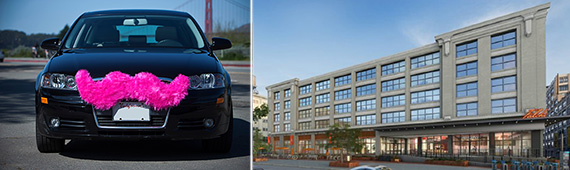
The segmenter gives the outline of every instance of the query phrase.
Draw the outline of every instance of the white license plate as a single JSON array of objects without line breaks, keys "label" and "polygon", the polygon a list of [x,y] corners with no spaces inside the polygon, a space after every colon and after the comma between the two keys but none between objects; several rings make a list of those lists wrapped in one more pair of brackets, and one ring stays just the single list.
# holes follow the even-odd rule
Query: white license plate
[{"label": "white license plate", "polygon": [[114,113],[113,117],[113,121],[150,121],[150,114],[149,107],[139,102],[118,102],[118,107]]}]

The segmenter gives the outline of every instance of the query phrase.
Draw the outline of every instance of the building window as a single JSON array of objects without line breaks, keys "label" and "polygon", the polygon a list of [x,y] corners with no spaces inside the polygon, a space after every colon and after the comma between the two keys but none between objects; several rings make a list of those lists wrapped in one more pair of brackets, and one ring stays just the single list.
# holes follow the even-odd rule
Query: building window
[{"label": "building window", "polygon": [[437,53],[434,53],[422,56],[416,57],[411,59],[411,69],[413,69],[431,65],[438,64],[440,63],[440,56],[439,52],[435,52]]},{"label": "building window", "polygon": [[300,110],[299,113],[299,119],[308,118],[312,117],[311,110],[309,109],[307,110]]},{"label": "building window", "polygon": [[491,70],[492,72],[502,70],[513,68],[517,67],[516,66],[516,54],[512,53],[514,54],[509,54],[492,58],[491,61]]},{"label": "building window", "polygon": [[373,110],[377,109],[376,108],[376,99],[372,99],[368,100],[356,101],[356,111]]},{"label": "building window", "polygon": [[329,89],[330,81],[331,80],[324,80],[326,81],[317,82],[316,85],[316,91],[320,91],[322,90]]},{"label": "building window", "polygon": [[279,132],[280,130],[280,125],[274,125],[274,132]]},{"label": "building window", "polygon": [[476,61],[474,62],[473,62],[462,64],[456,66],[456,76],[457,78],[474,75],[477,75],[477,61]]},{"label": "building window", "polygon": [[274,122],[279,122],[280,120],[280,114],[274,114]]},{"label": "building window", "polygon": [[492,84],[492,93],[503,92],[508,91],[512,91],[516,90],[516,77],[514,76],[507,76],[509,77],[504,77],[492,79],[491,86]]},{"label": "building window", "polygon": [[411,103],[414,104],[429,102],[435,101],[439,101],[440,99],[440,89],[435,89],[431,90],[427,90],[425,91],[415,92],[411,93]]},{"label": "building window", "polygon": [[312,122],[301,122],[297,125],[299,125],[299,130],[306,130],[311,129],[310,126],[311,128],[310,123]]},{"label": "building window", "polygon": [[471,103],[465,103],[457,104],[456,107],[456,111],[457,117],[468,116],[476,116],[478,113],[478,104],[477,102],[473,102]]},{"label": "building window", "polygon": [[330,101],[330,94],[328,93],[324,94],[318,95],[316,97],[316,102],[317,104],[321,103],[325,103]]},{"label": "building window", "polygon": [[411,85],[412,87],[422,85],[434,83],[438,83],[440,80],[440,74],[439,69],[438,71],[428,72],[429,73],[424,73],[413,75],[411,77]]},{"label": "building window", "polygon": [[284,109],[289,109],[290,107],[290,101],[285,101],[284,104]]},{"label": "building window", "polygon": [[323,107],[315,108],[315,115],[318,116],[322,116],[329,115],[330,111],[330,106],[327,106]]},{"label": "building window", "polygon": [[290,124],[284,124],[284,131],[291,131]]},{"label": "building window", "polygon": [[337,114],[346,113],[350,113],[351,111],[351,103],[342,103],[344,104],[339,104],[335,105],[335,113]]},{"label": "building window", "polygon": [[291,93],[291,90],[290,89],[286,89],[285,91],[284,89],[284,96],[285,98],[290,97]]},{"label": "building window", "polygon": [[560,81],[559,79],[560,83],[567,83],[568,81],[568,77],[560,77]]},{"label": "building window", "polygon": [[274,100],[279,100],[280,98],[280,92],[275,92],[274,95]]},{"label": "building window", "polygon": [[514,31],[510,32],[504,33],[503,34],[497,35],[491,37],[491,49],[495,49],[512,45],[516,44],[516,32]]},{"label": "building window", "polygon": [[281,107],[280,103],[274,103],[274,105],[275,111],[279,111],[281,109],[280,105]]},{"label": "building window", "polygon": [[357,77],[357,81],[359,81],[371,79],[376,77],[376,68],[371,68],[373,69],[370,69],[362,71],[356,73]]},{"label": "building window", "polygon": [[399,78],[401,79],[396,79],[387,81],[383,81],[381,84],[382,88],[382,92],[393,91],[393,90],[404,89],[405,87],[405,78]]},{"label": "building window", "polygon": [[405,70],[405,61],[401,61],[399,62],[393,63],[385,65],[384,65],[381,67],[382,71],[382,76],[384,76],[401,72],[404,72]]},{"label": "building window", "polygon": [[347,89],[343,90],[335,91],[335,100],[338,100],[347,99],[351,97],[351,89]]},{"label": "building window", "polygon": [[340,76],[335,78],[335,86],[340,86],[348,84],[352,83],[351,82],[351,76],[349,73],[348,75]]},{"label": "building window", "polygon": [[516,112],[516,98],[506,98],[508,99],[504,99],[492,100],[492,113],[494,114],[507,113],[511,113]]},{"label": "building window", "polygon": [[357,92],[356,96],[362,96],[376,94],[376,84],[370,84],[368,85],[360,86],[356,88],[356,94]]},{"label": "building window", "polygon": [[382,123],[389,123],[400,122],[404,122],[405,120],[405,112],[403,111],[399,111],[401,112],[396,112],[382,113]]},{"label": "building window", "polygon": [[299,99],[299,106],[301,107],[306,106],[310,106],[312,104],[311,101],[312,100],[311,97],[305,97],[307,98],[303,98]]},{"label": "building window", "polygon": [[436,108],[427,108],[423,109],[411,110],[411,119],[412,121],[425,120],[439,119],[440,117],[440,108],[438,107],[434,107]]},{"label": "building window", "polygon": [[284,119],[285,121],[290,120],[290,112],[285,112],[284,115]]},{"label": "building window", "polygon": [[472,83],[459,84],[457,85],[456,90],[456,95],[458,98],[461,97],[473,96],[477,96],[478,92],[478,83],[476,82],[470,82]]},{"label": "building window", "polygon": [[312,84],[307,84],[309,85],[305,85],[300,87],[299,86],[300,94],[305,94],[310,93],[312,88]]},{"label": "building window", "polygon": [[[532,149],[531,140],[532,142],[532,136],[530,131],[520,131],[518,132],[495,132],[495,152],[494,150],[496,156],[505,156],[520,157],[524,157],[532,154],[534,156],[535,154],[529,153]],[[551,146],[553,145],[551,141]]]},{"label": "building window", "polygon": [[569,85],[562,85],[560,86],[559,87],[559,91],[567,91],[569,89],[568,86]]},{"label": "building window", "polygon": [[478,50],[478,48],[477,41],[471,41],[473,42],[464,43],[456,46],[456,57],[460,57],[467,56],[472,54],[476,54]]},{"label": "building window", "polygon": [[375,114],[372,114],[368,115],[356,116],[356,125],[369,125],[376,124],[376,116]]},{"label": "building window", "polygon": [[328,128],[329,126],[329,120],[317,120],[316,122],[315,120],[316,129],[321,129]]},{"label": "building window", "polygon": [[388,107],[392,107],[396,106],[405,105],[405,96],[403,93],[402,95],[398,95],[385,97],[382,97],[382,107],[384,108]]},{"label": "building window", "polygon": [[351,123],[351,117],[346,117],[342,118],[338,118],[334,119],[334,123],[337,124],[342,125],[346,124],[350,125]]}]

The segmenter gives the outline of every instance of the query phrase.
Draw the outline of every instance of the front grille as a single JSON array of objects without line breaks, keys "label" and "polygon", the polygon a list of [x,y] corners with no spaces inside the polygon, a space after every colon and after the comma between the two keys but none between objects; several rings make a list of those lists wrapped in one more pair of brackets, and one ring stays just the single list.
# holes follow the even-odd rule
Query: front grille
[{"label": "front grille", "polygon": [[205,129],[204,125],[203,124],[203,119],[182,119],[178,122],[178,126],[177,127],[182,130],[198,130]]},{"label": "front grille", "polygon": [[64,130],[85,130],[86,125],[84,120],[72,119],[65,119],[61,118],[60,120],[60,124],[59,129]]},{"label": "front grille", "polygon": [[151,121],[142,122],[144,121],[113,121],[113,116],[97,115],[97,121],[99,125],[99,126],[120,127],[161,127],[165,124],[166,118],[166,116],[150,116]]}]

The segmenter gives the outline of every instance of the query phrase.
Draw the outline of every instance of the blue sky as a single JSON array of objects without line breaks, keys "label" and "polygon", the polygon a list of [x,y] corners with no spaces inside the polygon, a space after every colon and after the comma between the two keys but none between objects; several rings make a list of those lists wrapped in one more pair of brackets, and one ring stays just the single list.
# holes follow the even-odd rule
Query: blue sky
[{"label": "blue sky", "polygon": [[[394,1],[362,0],[253,0],[253,73],[256,77],[257,88],[261,95],[266,96],[266,86],[293,78],[305,79],[414,48],[434,42],[434,36],[460,28],[548,2],[541,0],[528,0],[514,1],[496,0],[492,1],[470,0],[449,1],[445,0],[416,1],[408,0]],[[566,73],[570,72],[567,66],[570,65],[570,20],[570,1],[553,1],[547,17],[547,72],[545,85],[550,82],[556,73]]]}]

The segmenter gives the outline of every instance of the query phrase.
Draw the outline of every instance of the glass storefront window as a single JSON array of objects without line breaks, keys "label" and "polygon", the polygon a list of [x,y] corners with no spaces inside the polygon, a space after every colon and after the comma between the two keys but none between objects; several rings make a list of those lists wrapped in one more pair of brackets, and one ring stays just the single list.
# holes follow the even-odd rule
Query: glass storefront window
[{"label": "glass storefront window", "polygon": [[531,135],[529,131],[525,131],[521,132],[495,132],[495,155],[515,156],[519,157],[526,157],[530,156],[531,152]]},{"label": "glass storefront window", "polygon": [[375,154],[376,147],[376,143],[375,138],[362,138],[364,139],[360,139],[363,144],[363,147],[360,153],[361,154]]}]

